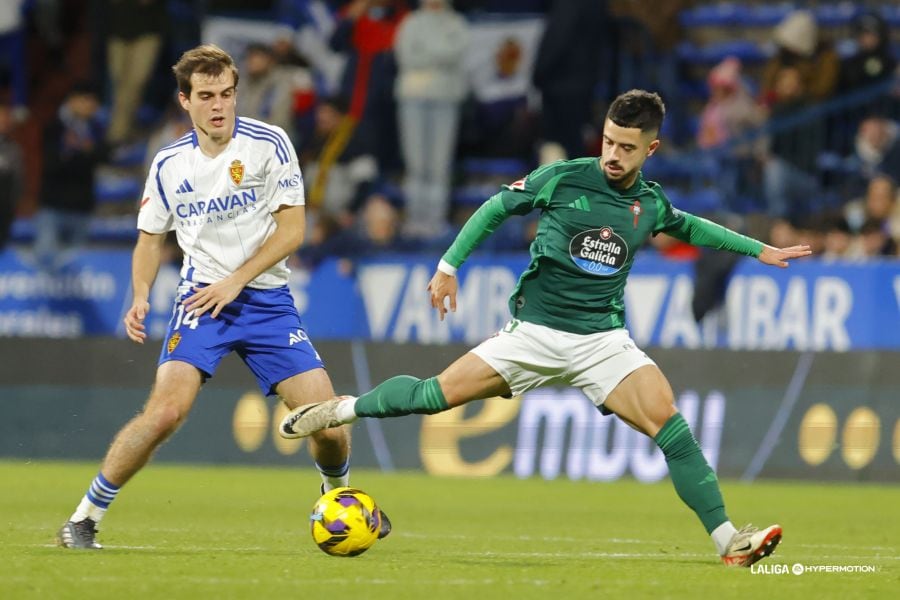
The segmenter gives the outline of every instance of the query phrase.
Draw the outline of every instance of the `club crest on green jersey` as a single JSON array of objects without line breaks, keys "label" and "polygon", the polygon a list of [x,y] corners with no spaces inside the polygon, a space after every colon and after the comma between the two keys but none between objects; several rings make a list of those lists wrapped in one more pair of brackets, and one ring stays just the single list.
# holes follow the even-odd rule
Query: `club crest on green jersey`
[{"label": "club crest on green jersey", "polygon": [[609,226],[581,232],[571,239],[569,247],[571,257],[573,261],[580,269],[594,275],[603,276],[610,276],[618,272],[626,262],[628,257],[628,247],[624,239],[613,231]]}]

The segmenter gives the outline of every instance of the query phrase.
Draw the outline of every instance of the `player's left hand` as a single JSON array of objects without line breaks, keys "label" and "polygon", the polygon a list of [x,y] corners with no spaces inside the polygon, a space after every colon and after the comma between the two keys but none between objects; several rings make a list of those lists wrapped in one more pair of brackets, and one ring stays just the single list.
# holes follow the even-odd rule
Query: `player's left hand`
[{"label": "player's left hand", "polygon": [[202,288],[193,288],[194,294],[182,303],[187,311],[193,311],[194,317],[198,318],[209,311],[212,318],[217,318],[222,309],[236,298],[244,286],[230,278],[226,278]]},{"label": "player's left hand", "polygon": [[783,248],[776,248],[771,246],[765,245],[758,257],[759,261],[765,264],[785,268],[789,266],[788,260],[799,258],[811,255],[812,253],[809,245],[800,245]]},{"label": "player's left hand", "polygon": [[457,298],[458,284],[456,275],[449,275],[439,270],[437,270],[427,287],[431,297],[431,305],[438,311],[440,320],[443,321],[448,311],[445,301],[449,299],[449,312],[456,312],[457,306]]}]

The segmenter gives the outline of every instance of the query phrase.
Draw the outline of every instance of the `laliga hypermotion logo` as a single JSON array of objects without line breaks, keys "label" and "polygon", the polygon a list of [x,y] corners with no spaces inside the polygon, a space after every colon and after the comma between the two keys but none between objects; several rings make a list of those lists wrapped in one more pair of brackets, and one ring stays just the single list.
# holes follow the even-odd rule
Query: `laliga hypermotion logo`
[{"label": "laliga hypermotion logo", "polygon": [[602,276],[609,276],[618,272],[625,263],[628,257],[628,248],[624,239],[613,231],[609,226],[582,232],[573,237],[570,243],[570,255],[574,263],[581,269],[592,274]]},{"label": "laliga hypermotion logo", "polygon": [[235,185],[239,185],[242,181],[244,176],[245,168],[241,161],[236,159],[231,162],[229,170],[231,180],[232,180]]}]

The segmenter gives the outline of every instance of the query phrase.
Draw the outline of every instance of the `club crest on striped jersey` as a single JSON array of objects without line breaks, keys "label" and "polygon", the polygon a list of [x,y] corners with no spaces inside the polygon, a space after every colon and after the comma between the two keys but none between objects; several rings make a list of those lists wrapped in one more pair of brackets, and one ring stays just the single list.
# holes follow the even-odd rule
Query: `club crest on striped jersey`
[{"label": "club crest on striped jersey", "polygon": [[167,353],[170,354],[176,349],[181,340],[181,333],[177,331],[172,334],[167,343]]},{"label": "club crest on striped jersey", "polygon": [[244,177],[245,167],[239,159],[236,159],[231,162],[229,169],[230,178],[235,185],[240,185]]},{"label": "club crest on striped jersey", "polygon": [[627,244],[623,238],[614,232],[611,227],[605,226],[600,228],[583,231],[573,237],[570,242],[570,255],[573,261],[580,269],[591,274],[601,276],[610,276],[620,271],[626,262],[629,252]]}]

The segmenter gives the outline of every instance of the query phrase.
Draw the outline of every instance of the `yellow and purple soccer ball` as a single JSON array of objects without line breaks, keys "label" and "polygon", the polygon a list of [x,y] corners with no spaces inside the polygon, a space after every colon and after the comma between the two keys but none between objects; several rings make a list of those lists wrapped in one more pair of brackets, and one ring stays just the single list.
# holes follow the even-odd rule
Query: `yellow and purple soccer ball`
[{"label": "yellow and purple soccer ball", "polygon": [[380,511],[372,498],[364,492],[355,488],[342,487],[333,489],[321,496],[314,506],[310,518],[310,527],[313,539],[320,549],[331,556],[356,556],[363,553],[377,541],[382,519]]}]

